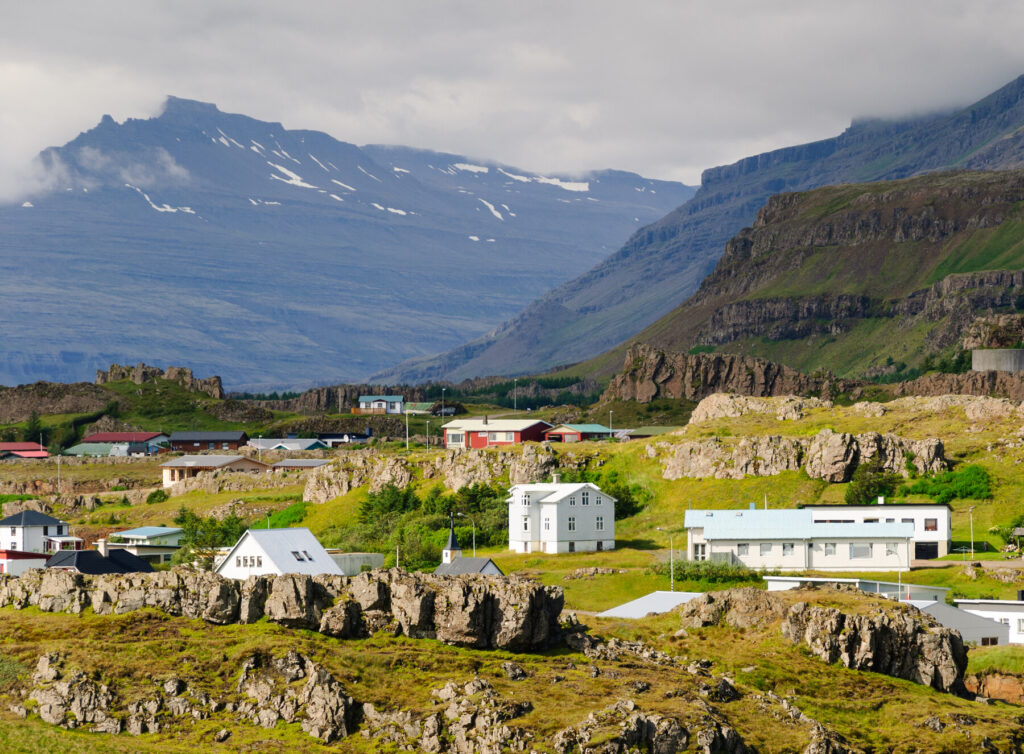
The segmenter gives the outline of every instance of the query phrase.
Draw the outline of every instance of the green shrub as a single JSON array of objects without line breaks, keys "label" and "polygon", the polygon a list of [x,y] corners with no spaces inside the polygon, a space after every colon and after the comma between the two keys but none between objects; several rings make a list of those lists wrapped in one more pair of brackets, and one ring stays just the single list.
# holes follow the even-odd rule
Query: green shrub
[{"label": "green shrub", "polygon": [[976,465],[969,465],[957,471],[949,471],[930,477],[919,479],[911,485],[901,485],[899,494],[922,494],[931,497],[938,503],[948,503],[955,499],[987,499],[992,497],[989,475],[983,467]]},{"label": "green shrub", "polygon": [[895,491],[900,478],[895,473],[883,470],[880,465],[880,461],[876,461],[869,463],[860,464],[854,472],[844,497],[844,502],[849,505],[858,505],[872,503],[880,496],[887,497],[892,495]]},{"label": "green shrub", "polygon": [[149,494],[146,499],[146,503],[149,504],[161,503],[169,499],[169,494],[163,489],[157,489]]}]

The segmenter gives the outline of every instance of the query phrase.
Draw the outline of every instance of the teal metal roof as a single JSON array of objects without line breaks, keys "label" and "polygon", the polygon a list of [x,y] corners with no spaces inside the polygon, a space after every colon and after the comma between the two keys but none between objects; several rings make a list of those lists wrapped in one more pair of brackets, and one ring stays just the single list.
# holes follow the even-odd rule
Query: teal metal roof
[{"label": "teal metal roof", "polygon": [[577,432],[590,434],[601,433],[610,434],[613,430],[603,425],[597,424],[564,424],[563,426]]},{"label": "teal metal roof", "polygon": [[358,397],[360,403],[376,401],[381,400],[391,402],[404,402],[404,397],[400,395],[368,395],[364,396],[362,395]]},{"label": "teal metal roof", "polygon": [[79,455],[102,456],[109,456],[114,443],[80,443],[63,451],[63,455]]}]

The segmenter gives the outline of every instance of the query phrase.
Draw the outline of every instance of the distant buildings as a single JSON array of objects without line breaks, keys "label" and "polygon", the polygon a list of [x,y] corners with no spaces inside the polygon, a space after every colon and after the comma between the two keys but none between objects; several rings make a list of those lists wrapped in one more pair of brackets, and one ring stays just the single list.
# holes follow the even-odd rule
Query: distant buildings
[{"label": "distant buildings", "polygon": [[509,492],[509,549],[521,553],[539,552],[552,553],[611,550],[615,548],[615,499],[602,491],[597,485],[590,483],[562,483],[556,474],[551,483],[523,484],[513,486]]},{"label": "distant buildings", "polygon": [[909,570],[914,526],[909,523],[836,523],[816,521],[810,509],[772,510],[755,509],[752,504],[751,509],[687,510],[684,523],[688,533],[687,558],[693,561],[711,560],[739,564],[756,569],[843,571],[886,571]]},{"label": "distant buildings", "polygon": [[173,432],[168,440],[171,450],[183,452],[197,452],[205,450],[237,450],[248,443],[250,437],[243,431],[200,431],[196,432]]},{"label": "distant buildings", "polygon": [[548,423],[540,420],[526,419],[500,419],[490,420],[486,417],[480,419],[465,419],[448,422],[442,426],[445,448],[474,449],[514,444],[530,441],[544,441],[544,431],[552,426]]},{"label": "distant buildings", "polygon": [[1014,644],[1024,644],[1024,590],[1018,590],[1018,600],[976,599],[955,599],[954,601],[958,608],[972,614],[995,621],[1005,627],[1007,632],[1007,642]]},{"label": "distant buildings", "polygon": [[563,442],[568,443],[611,438],[613,433],[611,429],[599,424],[563,424],[550,428],[544,432],[544,440],[551,442]]},{"label": "distant buildings", "polygon": [[327,448],[327,444],[317,438],[250,438],[248,445],[263,451],[279,450],[292,451],[300,451],[322,449]]},{"label": "distant buildings", "polygon": [[35,442],[0,442],[0,459],[6,458],[35,459],[47,458],[49,454],[45,447]]},{"label": "distant buildings", "polygon": [[268,466],[256,460],[236,455],[184,455],[161,464],[164,487],[169,487],[178,482],[197,476],[200,472],[217,470],[228,471],[258,472],[268,470]]}]

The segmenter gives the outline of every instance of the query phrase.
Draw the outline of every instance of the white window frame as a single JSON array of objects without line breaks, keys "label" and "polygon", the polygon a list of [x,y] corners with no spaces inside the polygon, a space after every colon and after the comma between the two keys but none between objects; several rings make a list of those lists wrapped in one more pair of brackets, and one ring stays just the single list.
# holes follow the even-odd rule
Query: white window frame
[{"label": "white window frame", "polygon": [[769,542],[767,543],[762,542],[759,546],[759,554],[761,557],[770,556],[772,552],[773,545]]},{"label": "white window frame", "polygon": [[603,516],[597,516],[595,520],[595,527],[596,531],[604,531],[604,521]]},{"label": "white window frame", "polygon": [[837,552],[837,543],[824,543],[824,556],[835,556]]},{"label": "white window frame", "polygon": [[576,532],[576,518],[573,516],[569,516],[567,524],[567,530],[571,532]]},{"label": "white window frame", "polygon": [[737,556],[745,556],[749,555],[749,543],[737,543]]},{"label": "white window frame", "polygon": [[581,506],[589,506],[589,490],[581,490]]},{"label": "white window frame", "polygon": [[794,555],[795,551],[795,543],[782,543],[782,555],[785,557]]}]

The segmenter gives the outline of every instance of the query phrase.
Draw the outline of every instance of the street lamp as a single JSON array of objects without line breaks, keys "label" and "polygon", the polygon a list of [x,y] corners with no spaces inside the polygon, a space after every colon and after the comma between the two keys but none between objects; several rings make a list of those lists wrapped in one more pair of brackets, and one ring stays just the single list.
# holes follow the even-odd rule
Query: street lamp
[{"label": "street lamp", "polygon": [[472,541],[473,557],[476,558],[475,532],[475,520],[471,517],[465,514],[460,512],[455,514],[459,517],[466,517],[470,518],[471,523],[472,527]]},{"label": "street lamp", "polygon": [[517,411],[517,382],[518,382],[517,378],[514,378],[514,411]]},{"label": "street lamp", "polygon": [[[674,592],[674,551],[673,536],[671,532],[666,532],[669,533],[670,543],[670,591]],[[667,531],[660,527],[655,527],[659,531]]]},{"label": "street lamp", "polygon": [[257,439],[258,439],[257,450],[258,448],[258,461],[261,462],[262,441],[262,435],[260,434]]},{"label": "street lamp", "polygon": [[971,551],[972,559],[975,555],[974,543],[973,520],[973,511],[976,506],[970,506],[968,510],[970,517],[970,521]]},{"label": "street lamp", "polygon": [[612,416],[613,418],[613,410],[609,410],[609,429],[613,431]]},{"label": "street lamp", "polygon": [[406,423],[406,450],[409,451],[409,411],[407,408],[404,413],[405,413]]},{"label": "street lamp", "polygon": [[426,422],[426,444],[429,450],[430,441],[429,426],[430,422],[428,419]]},{"label": "street lamp", "polygon": [[442,388],[441,392],[442,392],[441,400],[442,404],[441,416],[444,417],[445,415],[445,398],[444,393],[445,395],[446,388]]}]

